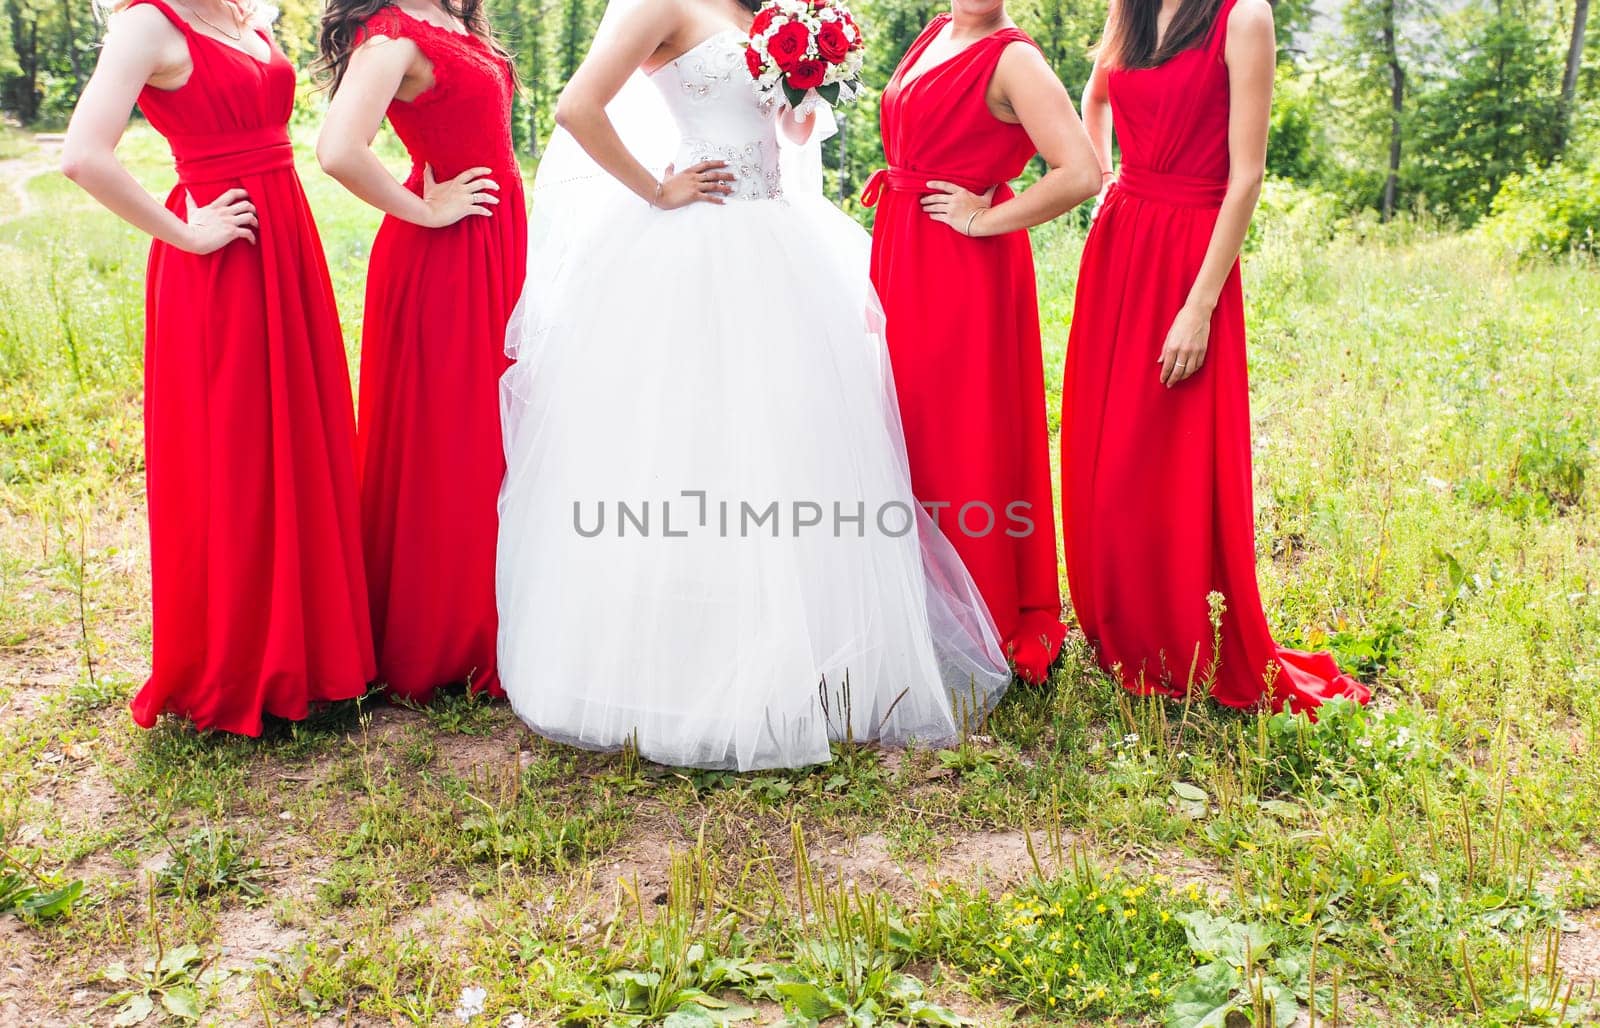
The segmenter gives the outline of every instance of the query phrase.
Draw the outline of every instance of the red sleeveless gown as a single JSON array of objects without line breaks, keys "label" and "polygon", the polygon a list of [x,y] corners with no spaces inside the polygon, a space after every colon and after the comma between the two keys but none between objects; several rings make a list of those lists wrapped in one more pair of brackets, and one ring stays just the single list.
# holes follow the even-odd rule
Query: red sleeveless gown
[{"label": "red sleeveless gown", "polygon": [[301,719],[312,703],[361,696],[374,673],[360,545],[349,378],[332,289],[318,235],[294,168],[287,127],[295,95],[295,70],[264,32],[273,54],[267,63],[195,31],[162,0],[133,0],[158,8],[185,36],[194,70],[187,82],[174,90],[143,89],[138,106],[174,152],[178,178],[166,207],[183,218],[188,195],[202,206],[233,187],[246,189],[259,217],[256,245],[238,240],[207,256],[191,255],[157,240],[151,247],[146,289],[145,432],[153,598],[153,674],[131,702],[134,719],[147,728],[165,711],[190,719],[196,727],[259,736],[264,714]]},{"label": "red sleeveless gown", "polygon": [[[1228,183],[1229,80],[1224,58],[1226,22],[1234,0],[1224,0],[1208,42],[1151,69],[1115,70],[1109,74],[1110,101],[1123,164],[1086,242],[1079,276],[1063,388],[1062,472],[1067,571],[1075,614],[1103,664],[1134,692],[1178,695],[1211,679],[1211,696],[1229,706],[1305,710],[1338,695],[1366,702],[1370,690],[1340,671],[1331,656],[1287,650],[1274,644],[1263,613],[1256,578],[1249,404],[1243,303],[1237,262],[1213,314],[1206,362],[1197,374],[1170,390],[1160,383],[1157,361],[1169,329],[1200,269]],[[1214,591],[1224,598],[1219,664],[1214,659],[1208,597]]]},{"label": "red sleeveless gown", "polygon": [[425,702],[439,685],[460,682],[502,696],[496,673],[495,562],[498,494],[504,471],[497,381],[506,367],[506,324],[522,287],[526,256],[526,218],[520,172],[514,156],[510,122],[513,82],[510,69],[482,40],[435,26],[388,6],[368,19],[362,35],[412,39],[432,66],[435,84],[411,102],[394,101],[387,116],[414,163],[405,185],[420,195],[425,163],[441,182],[475,166],[490,167],[501,201],[490,217],[470,216],[446,228],[430,229],[388,216],[376,237],[369,264],[363,324],[358,435],[363,522],[379,680],[394,694]]},{"label": "red sleeveless gown", "polygon": [[887,316],[887,338],[916,495],[947,535],[973,577],[1022,678],[1041,681],[1064,639],[1052,496],[1040,333],[1032,252],[1026,231],[974,240],[927,216],[919,205],[929,180],[950,181],[980,194],[995,186],[995,205],[1014,195],[1006,183],[1019,176],[1036,151],[1024,128],[997,120],[986,107],[985,91],[1006,45],[1033,41],[1017,28],[1000,30],[906,82],[904,77],[951,18],[936,17],[910,47],[881,96],[881,132],[888,168],[872,176],[862,202],[876,208],[870,272]]}]

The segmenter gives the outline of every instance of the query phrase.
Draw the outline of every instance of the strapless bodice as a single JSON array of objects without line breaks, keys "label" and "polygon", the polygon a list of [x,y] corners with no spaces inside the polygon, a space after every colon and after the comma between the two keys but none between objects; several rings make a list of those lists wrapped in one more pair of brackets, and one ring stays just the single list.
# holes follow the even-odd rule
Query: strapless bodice
[{"label": "strapless bodice", "polygon": [[780,196],[780,162],[775,119],[763,110],[745,61],[742,33],[732,28],[712,35],[650,75],[676,121],[681,138],[674,164],[679,170],[706,160],[724,160],[735,177],[732,200],[774,199]]}]

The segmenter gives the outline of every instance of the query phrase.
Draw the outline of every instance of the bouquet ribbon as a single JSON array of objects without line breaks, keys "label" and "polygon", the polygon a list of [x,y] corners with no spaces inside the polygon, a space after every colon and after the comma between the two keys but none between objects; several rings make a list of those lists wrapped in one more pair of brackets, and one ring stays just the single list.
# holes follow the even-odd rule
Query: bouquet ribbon
[{"label": "bouquet ribbon", "polygon": [[980,195],[988,190],[995,183],[979,181],[969,178],[925,172],[918,170],[890,167],[877,169],[867,180],[860,195],[860,201],[864,207],[871,208],[879,202],[885,189],[924,193],[932,192],[926,183],[932,181],[949,182]]}]

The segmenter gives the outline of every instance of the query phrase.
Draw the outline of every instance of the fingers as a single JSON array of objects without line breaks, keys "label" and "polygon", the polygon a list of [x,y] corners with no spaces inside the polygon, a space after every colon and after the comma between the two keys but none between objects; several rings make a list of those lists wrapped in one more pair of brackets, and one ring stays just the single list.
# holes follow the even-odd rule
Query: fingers
[{"label": "fingers", "polygon": [[1169,389],[1196,375],[1205,361],[1205,348],[1190,344],[1169,348],[1163,350],[1161,380]]},{"label": "fingers", "polygon": [[[717,160],[707,160],[699,163],[686,170],[690,173],[696,174],[726,168],[728,162]],[[672,170],[669,164],[668,173],[670,176]]]},{"label": "fingers", "polygon": [[[489,217],[492,213],[492,208],[479,204],[474,204],[468,207],[467,212],[467,216],[480,216]],[[499,202],[496,198],[495,202]]]},{"label": "fingers", "polygon": [[437,184],[437,181],[430,163],[425,162],[423,172],[423,180],[426,187],[431,187]]},{"label": "fingers", "polygon": [[485,167],[473,167],[457,175],[452,181],[465,185],[470,185],[474,180],[485,179],[491,174],[492,169]]},{"label": "fingers", "polygon": [[940,180],[933,180],[926,183],[926,187],[937,192],[952,195],[966,191],[961,187],[951,183]]},{"label": "fingers", "polygon": [[242,203],[248,203],[248,194],[243,188],[231,188],[220,195],[212,201],[207,206],[220,209],[224,209],[236,206]]},{"label": "fingers", "polygon": [[231,239],[242,239],[253,245],[256,243],[256,234],[249,229],[241,226],[234,229]]},{"label": "fingers", "polygon": [[1169,346],[1164,348],[1157,361],[1160,366],[1160,380],[1163,386],[1170,387],[1175,384],[1173,377],[1178,357],[1176,348]]}]

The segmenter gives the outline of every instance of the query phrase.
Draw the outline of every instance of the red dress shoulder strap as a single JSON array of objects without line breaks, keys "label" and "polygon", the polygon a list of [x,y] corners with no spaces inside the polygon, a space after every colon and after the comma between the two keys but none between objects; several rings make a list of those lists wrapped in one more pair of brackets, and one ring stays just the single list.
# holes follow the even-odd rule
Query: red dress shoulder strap
[{"label": "red dress shoulder strap", "polygon": [[130,0],[123,9],[127,10],[137,6],[149,6],[158,10],[187,37],[194,34],[195,29],[165,0]]},{"label": "red dress shoulder strap", "polygon": [[383,7],[374,12],[356,31],[351,45],[359,46],[369,38],[377,36],[392,38],[412,38],[411,24],[417,20],[402,13],[391,4]]},{"label": "red dress shoulder strap", "polygon": [[1206,45],[1208,50],[1220,56],[1226,45],[1228,19],[1238,0],[1222,0],[1219,6],[1210,31]]}]

